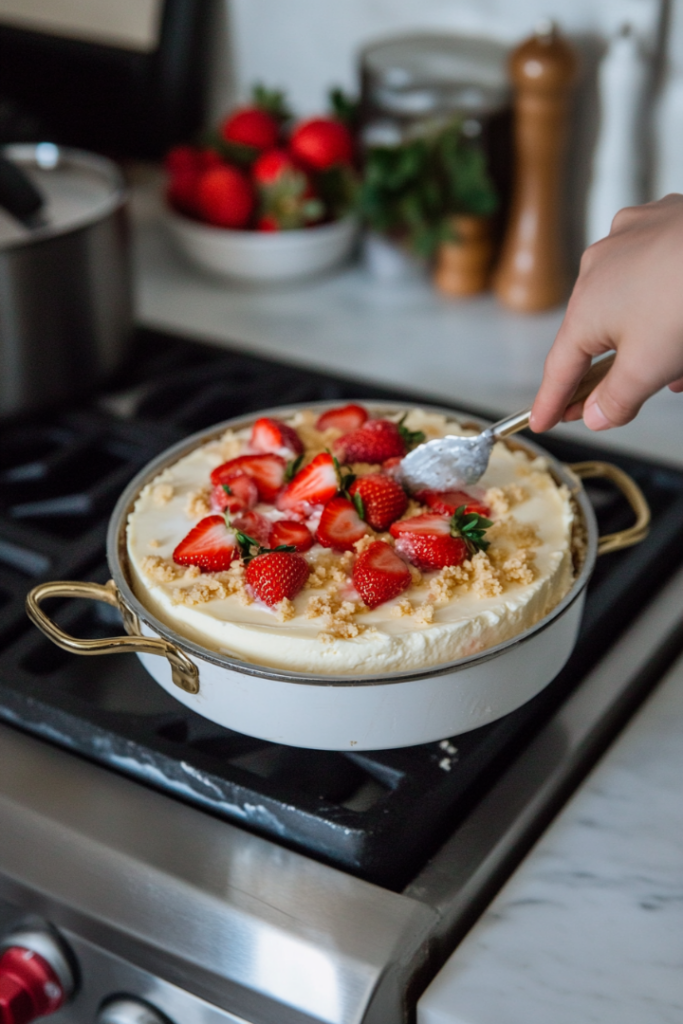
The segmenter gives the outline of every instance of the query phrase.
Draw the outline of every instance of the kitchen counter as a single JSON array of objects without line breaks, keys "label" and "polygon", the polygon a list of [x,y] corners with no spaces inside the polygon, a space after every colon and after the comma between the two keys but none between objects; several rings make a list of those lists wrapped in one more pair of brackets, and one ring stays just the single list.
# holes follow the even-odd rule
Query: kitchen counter
[{"label": "kitchen counter", "polygon": [[[137,301],[138,320],[147,326],[189,334],[218,345],[224,344],[303,365],[427,393],[452,405],[462,402],[501,414],[528,406],[533,399],[545,357],[562,319],[562,309],[532,316],[516,315],[501,308],[491,296],[458,301],[442,298],[421,278],[398,284],[376,283],[358,264],[305,284],[263,290],[230,284],[195,271],[175,250],[162,224],[156,184],[139,185],[134,198]],[[665,390],[649,401],[635,422],[619,430],[601,434],[598,443],[683,464],[683,446],[680,442],[683,419],[683,398]],[[569,424],[555,429],[585,439],[588,431],[580,424]]]},{"label": "kitchen counter", "polygon": [[673,668],[482,916],[419,1002],[417,1024],[576,1024],[580,1021],[601,1024],[679,1024],[683,1018],[683,806],[680,789],[683,776],[683,658]]}]

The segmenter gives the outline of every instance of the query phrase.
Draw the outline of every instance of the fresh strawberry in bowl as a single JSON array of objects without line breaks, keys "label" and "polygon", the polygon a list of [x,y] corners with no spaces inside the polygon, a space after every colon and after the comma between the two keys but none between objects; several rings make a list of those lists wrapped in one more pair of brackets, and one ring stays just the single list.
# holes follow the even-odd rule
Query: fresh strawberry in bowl
[{"label": "fresh strawberry in bowl", "polygon": [[[291,117],[281,94],[256,87],[252,101],[227,114],[204,146],[181,145],[173,147],[166,156],[166,223],[179,248],[197,267],[227,278],[263,284],[301,279],[321,273],[341,263],[350,253],[359,229],[353,211],[355,200],[355,173],[349,161],[353,147],[350,133],[341,123],[319,117],[296,127],[294,149],[289,140]],[[297,145],[307,154],[305,159],[296,155]]]},{"label": "fresh strawberry in bowl", "polygon": [[290,139],[289,147],[292,154],[302,165],[317,171],[325,171],[336,165],[351,163],[353,158],[353,139],[348,128],[338,120],[330,118],[311,118],[296,126]]}]

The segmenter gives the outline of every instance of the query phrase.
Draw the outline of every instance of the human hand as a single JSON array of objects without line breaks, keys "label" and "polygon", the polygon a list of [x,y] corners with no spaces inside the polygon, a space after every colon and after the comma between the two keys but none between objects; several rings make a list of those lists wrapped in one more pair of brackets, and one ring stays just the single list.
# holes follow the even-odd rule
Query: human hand
[{"label": "human hand", "polygon": [[[582,419],[592,431],[627,424],[635,417],[644,401],[667,384],[673,392],[683,392],[683,195],[670,195],[656,202],[621,210],[614,219],[609,236],[586,249],[582,258],[579,276],[573,290],[564,320],[545,363],[543,380],[532,409],[530,425],[533,431],[543,432],[562,420]],[[611,370],[586,400],[566,409],[566,405],[594,356],[616,349],[616,358]]]}]

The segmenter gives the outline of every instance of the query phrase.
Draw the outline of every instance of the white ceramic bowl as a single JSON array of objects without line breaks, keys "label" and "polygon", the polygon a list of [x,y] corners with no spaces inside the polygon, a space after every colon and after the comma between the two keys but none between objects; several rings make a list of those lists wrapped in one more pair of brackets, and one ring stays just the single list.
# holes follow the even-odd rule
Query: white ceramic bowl
[{"label": "white ceramic bowl", "polygon": [[341,264],[350,254],[358,233],[358,221],[352,216],[330,224],[277,232],[265,232],[227,229],[198,222],[169,210],[165,212],[165,221],[177,245],[187,258],[199,268],[226,278],[254,283],[287,282],[311,277]]}]

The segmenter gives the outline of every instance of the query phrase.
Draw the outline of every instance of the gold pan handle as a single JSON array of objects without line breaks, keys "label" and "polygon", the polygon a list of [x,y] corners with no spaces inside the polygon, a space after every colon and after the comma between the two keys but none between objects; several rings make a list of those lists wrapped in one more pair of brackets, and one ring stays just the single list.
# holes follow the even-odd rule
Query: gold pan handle
[{"label": "gold pan handle", "polygon": [[599,538],[597,551],[598,555],[620,550],[638,543],[647,536],[651,516],[648,503],[640,488],[632,478],[620,468],[612,464],[598,461],[588,461],[569,465],[570,470],[581,479],[594,478],[606,478],[613,482],[625,497],[636,515],[636,521],[631,527]]},{"label": "gold pan handle", "polygon": [[[197,693],[199,689],[199,675],[196,665],[178,648],[164,638],[151,638],[140,635],[135,618],[120,600],[115,583],[110,580],[105,586],[91,582],[69,581],[48,582],[40,584],[31,590],[26,599],[26,610],[30,619],[49,639],[60,647],[72,653],[90,655],[117,653],[130,651],[165,656],[171,665],[173,683],[188,693]],[[99,639],[78,639],[64,632],[46,614],[40,605],[43,600],[52,597],[69,597],[103,601],[121,610],[128,629],[137,634]]]}]

